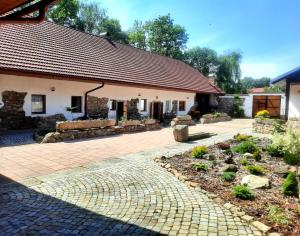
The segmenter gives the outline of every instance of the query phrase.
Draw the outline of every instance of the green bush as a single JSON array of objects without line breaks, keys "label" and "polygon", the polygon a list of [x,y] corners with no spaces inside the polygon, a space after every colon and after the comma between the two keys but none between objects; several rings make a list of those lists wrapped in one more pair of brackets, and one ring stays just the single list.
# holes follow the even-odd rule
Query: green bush
[{"label": "green bush", "polygon": [[283,208],[278,207],[274,205],[269,205],[267,208],[267,213],[268,211],[267,218],[267,219],[273,223],[288,224],[290,224],[290,222],[289,218],[285,215],[284,210]]},{"label": "green bush", "polygon": [[224,149],[224,154],[228,155],[232,155],[232,150],[230,149],[226,149],[225,151]]},{"label": "green bush", "polygon": [[241,143],[232,149],[234,150],[234,151],[241,154],[247,153],[251,153],[253,154],[256,150],[257,152],[258,148],[253,142],[249,141],[245,141]]},{"label": "green bush", "polygon": [[284,162],[287,164],[292,165],[296,165],[298,162],[299,157],[298,156],[287,151],[284,153]]},{"label": "green bush", "polygon": [[234,172],[223,172],[221,175],[221,179],[224,181],[229,181],[227,182],[232,181],[235,179],[236,175]]},{"label": "green bush", "polygon": [[278,146],[273,144],[268,146],[267,147],[267,151],[271,156],[276,157],[283,157],[284,155],[283,147],[282,146]]},{"label": "green bush", "polygon": [[235,141],[240,142],[244,141],[248,141],[252,136],[247,135],[238,133],[238,134],[234,136]]},{"label": "green bush", "polygon": [[250,164],[248,160],[246,159],[242,159],[241,161],[240,159],[240,164],[244,166],[246,166]]},{"label": "green bush", "polygon": [[299,190],[297,178],[296,179],[296,174],[292,172],[290,172],[286,178],[283,184],[282,189],[283,194],[285,195],[298,197],[299,195]]},{"label": "green bush", "polygon": [[253,154],[253,156],[255,160],[256,161],[260,161],[262,158],[261,153],[259,149],[257,149]]},{"label": "green bush", "polygon": [[205,146],[196,146],[198,147],[194,147],[192,150],[192,157],[197,158],[203,158],[204,155],[208,153],[208,148]]},{"label": "green bush", "polygon": [[243,185],[238,185],[233,188],[233,193],[235,197],[245,200],[253,199],[254,197],[254,196],[251,190],[247,187]]},{"label": "green bush", "polygon": [[198,162],[199,163],[195,163],[191,166],[197,171],[207,171],[208,169],[208,165],[204,163]]},{"label": "green bush", "polygon": [[284,133],[286,130],[285,126],[284,128],[284,123],[283,121],[279,119],[275,119],[272,124],[273,124],[273,130],[272,132],[273,134],[278,133]]},{"label": "green bush", "polygon": [[265,170],[262,166],[254,165],[248,165],[246,168],[251,174],[256,175],[263,175],[265,171]]}]

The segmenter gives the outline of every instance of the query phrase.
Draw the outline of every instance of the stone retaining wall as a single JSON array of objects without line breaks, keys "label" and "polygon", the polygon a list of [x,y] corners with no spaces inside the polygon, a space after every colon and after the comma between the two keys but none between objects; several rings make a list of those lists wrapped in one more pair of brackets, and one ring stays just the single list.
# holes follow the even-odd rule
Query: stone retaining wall
[{"label": "stone retaining wall", "polygon": [[212,123],[228,121],[230,121],[233,119],[230,116],[225,113],[222,113],[218,116],[216,116],[212,114],[209,114],[203,115],[201,119],[200,120],[202,124]]},{"label": "stone retaining wall", "polygon": [[112,119],[103,120],[99,119],[94,119],[96,120],[83,120],[73,121],[57,122],[56,125],[56,131],[61,132],[67,131],[70,130],[80,130],[96,128],[102,128],[114,126],[116,124],[116,120]]},{"label": "stone retaining wall", "polygon": [[173,119],[172,119],[171,123],[171,127],[173,127],[177,125],[189,125],[187,126],[195,125],[195,123],[192,119],[190,115],[187,115],[183,116],[178,116]]},{"label": "stone retaining wall", "polygon": [[152,124],[141,124],[137,125],[117,126],[112,126],[104,128],[94,128],[78,130],[68,130],[64,132],[58,132],[60,131],[48,133],[42,140],[41,143],[51,143],[77,139],[86,138],[97,137],[114,135],[124,133],[130,133],[146,131],[157,130],[161,128],[159,123],[156,123]]},{"label": "stone retaining wall", "polygon": [[273,121],[271,120],[264,120],[256,119],[254,123],[253,121],[252,128],[254,133],[258,133],[269,134],[273,132],[274,128]]}]

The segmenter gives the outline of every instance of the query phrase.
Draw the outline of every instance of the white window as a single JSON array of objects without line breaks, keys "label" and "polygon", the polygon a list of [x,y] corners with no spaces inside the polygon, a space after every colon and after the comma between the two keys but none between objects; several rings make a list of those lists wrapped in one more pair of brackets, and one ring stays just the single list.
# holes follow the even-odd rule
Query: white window
[{"label": "white window", "polygon": [[166,102],[166,112],[170,112],[171,110],[171,102],[172,101],[168,100]]},{"label": "white window", "polygon": [[140,102],[140,108],[141,112],[146,112],[147,110],[147,100],[145,99],[141,99]]},{"label": "white window", "polygon": [[46,113],[46,96],[44,95],[32,95],[31,100],[31,108],[32,114],[42,114]]}]

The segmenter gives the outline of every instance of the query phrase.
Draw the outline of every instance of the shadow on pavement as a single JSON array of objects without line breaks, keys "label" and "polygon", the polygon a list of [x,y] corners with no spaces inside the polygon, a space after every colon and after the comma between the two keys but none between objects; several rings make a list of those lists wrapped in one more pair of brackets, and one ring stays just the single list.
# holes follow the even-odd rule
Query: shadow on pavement
[{"label": "shadow on pavement", "polygon": [[[133,224],[128,223],[101,215],[75,205],[34,190],[14,181],[9,179],[0,174],[0,235],[119,235],[162,235],[158,233]],[[68,191],[60,194],[68,197]],[[72,199],[73,202],[79,199]]]}]

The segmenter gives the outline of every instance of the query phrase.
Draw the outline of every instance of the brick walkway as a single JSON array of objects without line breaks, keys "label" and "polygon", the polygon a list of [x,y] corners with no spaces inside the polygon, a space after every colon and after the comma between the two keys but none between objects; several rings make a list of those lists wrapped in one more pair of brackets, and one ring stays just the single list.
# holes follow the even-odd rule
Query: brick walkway
[{"label": "brick walkway", "polygon": [[[154,156],[177,153],[185,150],[196,144],[182,144],[175,147],[164,148],[156,151],[141,152],[92,164],[84,168],[75,168],[68,172],[58,172],[51,175],[38,177],[17,183],[6,184],[0,187],[0,221],[1,235],[159,235],[163,234],[174,235],[262,235],[258,230],[231,213],[222,206],[211,200],[204,191],[189,188],[152,160]],[[206,145],[228,138],[230,134],[203,140]]]},{"label": "brick walkway", "polygon": [[[162,130],[108,137],[57,143],[51,144],[32,144],[16,146],[0,147],[0,173],[5,176],[14,180],[19,180],[37,176],[50,174],[54,172],[68,169],[86,165],[93,162],[103,160],[114,157],[119,157],[127,154],[170,146],[179,145],[173,140],[172,129],[168,128]],[[244,129],[251,127],[252,120],[242,119],[244,120],[235,120],[228,122],[223,122],[212,124],[199,125],[190,127],[190,133],[200,131],[222,134],[230,132],[238,132]]]}]

